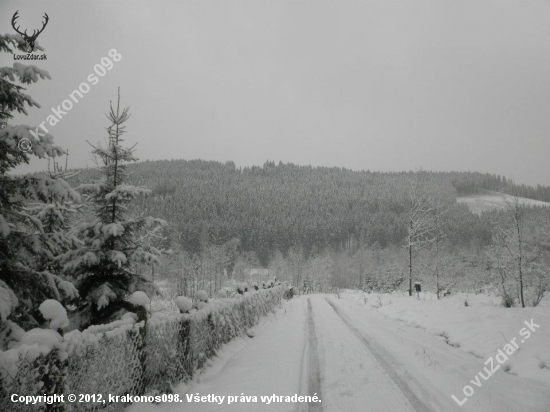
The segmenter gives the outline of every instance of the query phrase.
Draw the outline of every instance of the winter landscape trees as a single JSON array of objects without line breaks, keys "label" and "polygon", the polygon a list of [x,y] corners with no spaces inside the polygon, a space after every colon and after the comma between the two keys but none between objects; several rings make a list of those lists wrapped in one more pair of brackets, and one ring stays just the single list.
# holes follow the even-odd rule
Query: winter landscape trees
[{"label": "winter landscape trees", "polygon": [[[14,176],[11,172],[20,164],[29,162],[32,157],[43,158],[54,158],[64,154],[64,150],[53,143],[53,136],[47,133],[38,139],[30,132],[34,130],[28,125],[8,125],[7,121],[12,118],[12,112],[27,114],[27,107],[40,107],[18,82],[24,85],[30,85],[41,79],[50,79],[49,73],[33,65],[26,66],[15,62],[12,67],[0,67],[0,125],[0,212],[0,321],[4,330],[8,325],[4,322],[10,319],[27,328],[38,325],[40,319],[38,307],[45,299],[52,298],[62,301],[76,299],[77,292],[73,284],[61,275],[55,267],[54,259],[59,250],[74,242],[63,230],[63,213],[73,213],[69,202],[80,202],[80,195],[62,178],[43,174],[38,175]],[[19,36],[0,35],[0,53],[12,53],[16,50],[24,50],[25,44]]]},{"label": "winter landscape trees", "polygon": [[[475,214],[465,204],[456,202],[458,195],[476,195],[485,190],[498,190],[511,193],[520,187],[510,179],[479,173],[434,173],[430,172],[386,173],[306,166],[268,162],[262,167],[236,168],[234,164],[193,160],[174,160],[137,163],[131,166],[132,177],[152,190],[154,196],[139,199],[130,206],[137,211],[155,210],[161,218],[172,223],[165,233],[167,241],[175,254],[186,254],[188,261],[196,260],[195,267],[207,268],[205,247],[221,247],[233,239],[239,239],[235,252],[239,258],[223,270],[203,275],[197,268],[187,272],[190,279],[199,279],[206,284],[219,284],[220,280],[241,279],[244,266],[259,265],[279,274],[281,267],[291,268],[293,280],[303,279],[304,264],[315,257],[329,256],[332,262],[331,283],[342,287],[360,287],[386,283],[375,280],[382,276],[396,277],[421,280],[426,287],[438,290],[453,288],[457,290],[482,284],[493,275],[485,251],[494,242],[492,217],[502,215],[504,210]],[[417,246],[411,240],[413,254],[404,254],[398,249],[407,244],[409,238],[411,202],[411,182],[416,182],[418,202],[424,201],[425,210],[416,224]],[[258,259],[258,263],[248,263],[244,257],[252,252]],[[543,209],[533,207],[529,220],[543,213]],[[374,255],[375,249],[380,261],[375,264],[373,260],[357,257]],[[85,170],[76,178],[85,181],[91,174]],[[411,255],[413,274],[411,278],[409,267]]]},{"label": "winter landscape trees", "polygon": [[[160,265],[160,250],[173,250],[172,255],[162,260],[161,277],[171,274],[179,289],[190,295],[201,288],[213,295],[228,281],[246,281],[254,270],[269,270],[270,275],[298,285],[305,281],[320,287],[347,287],[367,290],[401,288],[407,283],[411,296],[413,280],[421,280],[439,296],[441,288],[465,288],[492,282],[512,304],[516,296],[520,305],[539,302],[548,289],[546,210],[523,206],[519,194],[547,200],[548,188],[516,185],[512,180],[489,174],[449,172],[405,172],[385,173],[267,162],[261,167],[237,168],[233,162],[224,163],[195,160],[136,162],[134,146],[123,147],[128,111],[120,106],[120,97],[110,106],[107,143],[92,148],[101,168],[84,170],[70,178],[54,164],[54,172],[15,177],[12,170],[33,157],[54,159],[67,154],[48,133],[37,136],[29,125],[7,125],[13,113],[25,114],[28,107],[39,107],[23,88],[51,75],[35,66],[17,63],[0,69],[1,100],[0,169],[0,278],[2,290],[2,320],[15,319],[27,328],[42,322],[37,309],[40,302],[51,297],[69,306],[80,327],[120,316],[128,295],[138,289],[154,294],[151,266]],[[488,192],[504,192],[505,210],[475,214],[456,202],[457,197]],[[19,36],[0,36],[0,51],[8,54],[25,46]],[[152,209],[161,219],[146,216]]]},{"label": "winter landscape trees", "polygon": [[412,296],[413,262],[413,253],[418,250],[424,249],[430,246],[434,239],[435,228],[433,218],[434,210],[433,199],[427,191],[425,184],[420,179],[423,177],[421,173],[418,180],[411,182],[409,193],[409,201],[407,213],[407,232],[406,247],[408,252],[409,286],[409,296]]},{"label": "winter landscape trees", "polygon": [[60,262],[64,265],[63,271],[74,280],[83,299],[81,306],[83,325],[94,324],[109,318],[115,311],[127,305],[126,300],[128,294],[136,290],[154,291],[151,277],[135,271],[135,264],[158,264],[160,252],[156,247],[139,240],[138,233],[144,230],[153,230],[164,225],[164,221],[150,217],[130,217],[127,212],[127,207],[137,196],[150,194],[149,189],[128,185],[125,163],[138,160],[133,156],[133,147],[126,148],[122,146],[125,123],[130,117],[129,108],[120,109],[120,90],[116,106],[111,103],[110,111],[107,116],[109,120],[107,147],[94,147],[93,153],[103,161],[102,178],[99,182],[81,185],[77,189],[83,193],[89,195],[94,208],[96,218],[92,221],[76,225],[72,232],[81,240],[82,244],[60,256]]},{"label": "winter landscape trees", "polygon": [[[137,160],[132,154],[133,148],[124,148],[121,144],[126,122],[129,117],[128,109],[120,109],[120,96],[107,115],[109,121],[107,147],[95,147],[93,153],[103,161],[101,180],[74,188],[65,180],[68,176],[54,159],[68,153],[54,144],[53,136],[47,133],[36,133],[36,129],[26,125],[8,125],[14,112],[27,114],[27,107],[41,107],[25,91],[24,85],[30,85],[41,79],[50,79],[49,73],[33,65],[14,63],[12,67],[0,67],[0,314],[1,335],[9,335],[16,324],[26,329],[40,325],[44,320],[38,309],[40,304],[47,299],[54,299],[72,307],[78,315],[76,326],[81,327],[102,321],[126,303],[127,296],[135,290],[153,291],[151,278],[136,271],[137,265],[152,265],[158,263],[159,250],[144,239],[166,224],[163,220],[132,214],[126,208],[137,196],[149,194],[149,190],[127,184],[125,163]],[[46,173],[20,176],[11,173],[18,165],[30,162],[32,156],[53,161],[53,169]],[[0,53],[12,53],[16,50],[24,51],[25,43],[19,36],[5,35],[0,37]],[[79,210],[89,203],[93,208],[95,219],[78,223]]]},{"label": "winter landscape trees", "polygon": [[[1,13],[18,35],[0,35],[0,40],[0,85],[0,411],[125,411],[258,410],[256,394],[270,410],[379,411],[452,411],[471,399],[466,408],[493,412],[548,411],[550,379],[550,188],[535,183],[547,182],[541,137],[547,125],[544,112],[546,48],[537,43],[548,19],[530,4],[524,16],[520,4],[509,10],[468,1],[465,10],[430,5],[428,12],[413,4],[386,7],[386,2],[313,2],[271,6],[191,3],[154,5],[139,1],[131,10],[105,2],[80,2],[47,10],[12,1],[0,6]],[[486,172],[509,173],[536,185],[516,184],[512,178]],[[462,171],[407,170],[417,165]],[[47,56],[36,42],[53,45]],[[51,23],[35,26],[43,14]],[[295,400],[313,395],[320,402]],[[95,167],[84,160],[91,153]]]},{"label": "winter landscape trees", "polygon": [[498,277],[505,305],[512,305],[515,295],[521,306],[525,308],[525,291],[527,285],[532,304],[536,305],[540,301],[541,291],[548,289],[549,279],[547,267],[548,263],[548,250],[547,246],[549,232],[548,227],[548,216],[545,209],[538,211],[527,208],[520,197],[516,195],[509,195],[502,193],[501,196],[506,207],[505,212],[499,215],[493,216],[493,241],[487,250],[489,258]]}]

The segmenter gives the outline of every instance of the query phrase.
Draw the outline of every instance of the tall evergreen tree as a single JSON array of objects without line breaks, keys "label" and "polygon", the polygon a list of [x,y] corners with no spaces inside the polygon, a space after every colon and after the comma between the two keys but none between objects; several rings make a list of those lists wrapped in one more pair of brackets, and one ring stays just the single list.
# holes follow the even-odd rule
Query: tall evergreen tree
[{"label": "tall evergreen tree", "polygon": [[[49,134],[37,133],[38,129],[25,125],[9,125],[8,120],[12,118],[14,112],[27,114],[27,106],[41,107],[25,92],[25,88],[17,83],[28,85],[36,82],[40,79],[50,79],[48,72],[33,65],[26,66],[15,62],[12,67],[0,67],[0,324],[10,318],[25,328],[29,328],[37,325],[38,305],[48,298],[53,298],[58,300],[73,299],[78,295],[72,284],[40,263],[36,256],[53,259],[56,252],[56,244],[54,239],[46,233],[41,220],[34,216],[29,207],[31,202],[40,202],[46,204],[69,201],[80,202],[80,196],[59,176],[49,176],[44,174],[19,176],[10,174],[13,169],[22,164],[29,163],[33,155],[39,158],[53,158],[64,154],[63,149],[53,144],[53,136]],[[12,53],[16,50],[25,51],[25,43],[21,37],[7,34],[0,37],[0,53]],[[44,49],[37,45],[39,51]]]},{"label": "tall evergreen tree", "polygon": [[148,274],[136,272],[136,264],[158,265],[160,251],[151,245],[141,241],[139,234],[146,230],[165,225],[165,221],[149,217],[130,217],[127,208],[138,196],[151,194],[148,189],[127,184],[126,163],[137,161],[133,154],[135,145],[129,149],[122,146],[125,123],[130,117],[129,108],[120,109],[120,89],[115,109],[111,101],[110,112],[106,115],[111,123],[108,128],[108,143],[106,147],[94,147],[93,152],[102,162],[102,181],[81,185],[76,189],[88,195],[95,209],[96,218],[92,221],[79,224],[75,229],[76,235],[84,242],[82,246],[63,255],[61,260],[64,264],[64,272],[74,277],[82,299],[81,312],[81,326],[100,323],[109,319],[120,309],[130,307],[126,300],[127,296],[137,290],[151,291],[154,286]]}]

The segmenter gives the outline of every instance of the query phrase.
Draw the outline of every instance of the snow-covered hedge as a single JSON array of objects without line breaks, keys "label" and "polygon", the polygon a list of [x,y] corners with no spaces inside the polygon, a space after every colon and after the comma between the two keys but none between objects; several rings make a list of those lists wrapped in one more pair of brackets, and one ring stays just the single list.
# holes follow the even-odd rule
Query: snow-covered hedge
[{"label": "snow-covered hedge", "polygon": [[[73,331],[62,337],[53,330],[37,330],[27,332],[29,339],[22,339],[18,346],[4,352],[0,350],[0,411],[28,411],[28,405],[11,403],[9,396],[14,393],[29,395],[42,395],[46,393],[67,394],[71,393],[115,395],[170,392],[173,385],[191,378],[221,346],[238,336],[245,335],[247,330],[276,307],[285,291],[281,286],[270,289],[250,292],[230,298],[212,300],[190,313],[155,313],[145,322],[138,322],[135,314],[127,314],[122,319],[107,325],[93,326],[84,331]],[[104,410],[106,405],[98,403],[96,409],[88,403],[76,403],[71,405],[71,411],[88,410]],[[125,404],[111,404],[106,410],[113,411],[124,410]],[[47,335],[48,339],[33,339],[42,333]]]}]

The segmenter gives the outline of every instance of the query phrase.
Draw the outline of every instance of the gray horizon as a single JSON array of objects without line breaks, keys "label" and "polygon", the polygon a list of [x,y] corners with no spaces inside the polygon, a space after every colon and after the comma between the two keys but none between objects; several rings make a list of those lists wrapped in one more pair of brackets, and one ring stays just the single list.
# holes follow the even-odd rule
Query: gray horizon
[{"label": "gray horizon", "polygon": [[[45,11],[51,19],[38,41],[49,58],[45,61],[19,61],[48,70],[52,78],[24,87],[42,108],[29,108],[29,116],[17,115],[9,124],[40,125],[84,81],[112,48],[123,56],[55,126],[48,128],[57,144],[69,150],[69,168],[91,167],[89,142],[104,140],[108,123],[104,115],[121,86],[122,106],[131,106],[126,144],[138,143],[136,155],[142,160],[185,159],[232,161],[239,167],[261,165],[266,161],[377,171],[405,171],[419,169],[438,171],[474,171],[512,177],[517,183],[550,185],[549,141],[545,137],[550,125],[550,12],[548,2],[441,1],[295,2],[211,1],[207,2],[145,1],[86,2],[4,0],[0,5],[0,33],[12,33],[11,16],[19,9],[21,28],[38,29]],[[48,163],[33,158],[30,165],[15,170],[19,173],[43,170]],[[15,62],[4,52],[0,66],[10,66]]]}]

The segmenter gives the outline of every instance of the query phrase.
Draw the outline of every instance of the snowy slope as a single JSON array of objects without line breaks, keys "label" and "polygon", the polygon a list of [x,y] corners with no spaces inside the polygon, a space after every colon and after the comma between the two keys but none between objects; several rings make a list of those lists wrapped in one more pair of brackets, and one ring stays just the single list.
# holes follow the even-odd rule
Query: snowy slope
[{"label": "snowy slope", "polygon": [[[457,202],[466,204],[471,212],[479,214],[484,211],[497,210],[505,210],[507,207],[504,197],[496,193],[476,194],[457,198]],[[520,198],[521,205],[530,206],[549,207],[550,203],[526,198]],[[512,197],[507,194],[507,199],[512,199]]]}]

